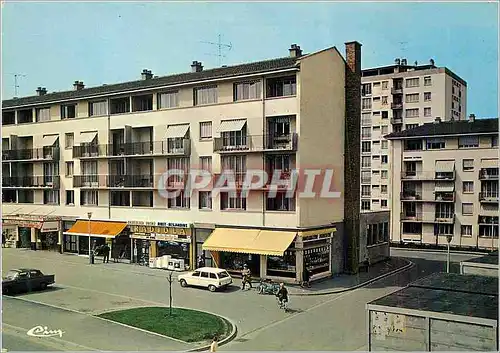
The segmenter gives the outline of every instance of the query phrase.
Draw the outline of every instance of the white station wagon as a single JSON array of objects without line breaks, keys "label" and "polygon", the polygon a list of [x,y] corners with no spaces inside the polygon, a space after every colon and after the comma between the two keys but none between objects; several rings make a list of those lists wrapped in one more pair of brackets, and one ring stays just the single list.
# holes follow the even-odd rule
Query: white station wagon
[{"label": "white station wagon", "polygon": [[215,292],[218,288],[225,288],[231,284],[232,284],[232,278],[226,270],[218,268],[208,267],[203,267],[197,269],[194,271],[184,274],[178,276],[178,281],[182,287],[192,286],[208,288],[211,292]]}]

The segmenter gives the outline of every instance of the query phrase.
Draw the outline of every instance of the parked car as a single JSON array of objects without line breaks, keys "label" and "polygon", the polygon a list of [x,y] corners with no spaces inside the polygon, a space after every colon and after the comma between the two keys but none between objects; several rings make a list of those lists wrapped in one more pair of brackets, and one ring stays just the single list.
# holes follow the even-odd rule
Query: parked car
[{"label": "parked car", "polygon": [[4,278],[2,280],[2,294],[9,294],[25,292],[29,292],[37,290],[43,290],[55,283],[55,275],[44,275],[40,270],[23,268],[21,269],[15,269],[8,271]]},{"label": "parked car", "polygon": [[182,287],[192,286],[208,288],[211,292],[215,292],[216,290],[221,288],[224,289],[232,283],[232,278],[226,270],[218,268],[208,267],[202,267],[186,274],[178,275],[178,281]]}]

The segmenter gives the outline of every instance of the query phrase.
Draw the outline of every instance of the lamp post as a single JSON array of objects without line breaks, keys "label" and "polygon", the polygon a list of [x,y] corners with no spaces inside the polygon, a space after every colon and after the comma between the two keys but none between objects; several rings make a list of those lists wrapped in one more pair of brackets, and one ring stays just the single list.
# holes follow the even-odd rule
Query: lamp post
[{"label": "lamp post", "polygon": [[447,234],[447,268],[447,273],[450,273],[450,244],[453,237],[453,234]]},{"label": "lamp post", "polygon": [[92,264],[91,246],[91,222],[92,212],[88,212],[87,214],[88,218],[88,237],[89,247],[88,245],[89,253],[89,264]]}]

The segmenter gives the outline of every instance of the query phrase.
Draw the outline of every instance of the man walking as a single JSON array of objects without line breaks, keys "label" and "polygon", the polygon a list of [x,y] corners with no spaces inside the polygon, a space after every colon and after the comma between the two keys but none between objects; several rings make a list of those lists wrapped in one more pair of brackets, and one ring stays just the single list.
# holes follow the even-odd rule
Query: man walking
[{"label": "man walking", "polygon": [[103,263],[109,263],[109,259],[110,249],[109,245],[106,242],[103,247],[102,249],[103,253]]},{"label": "man walking", "polygon": [[242,273],[242,290],[244,290],[247,283],[249,284],[251,290],[253,287],[251,281],[251,272],[247,265],[245,263]]}]

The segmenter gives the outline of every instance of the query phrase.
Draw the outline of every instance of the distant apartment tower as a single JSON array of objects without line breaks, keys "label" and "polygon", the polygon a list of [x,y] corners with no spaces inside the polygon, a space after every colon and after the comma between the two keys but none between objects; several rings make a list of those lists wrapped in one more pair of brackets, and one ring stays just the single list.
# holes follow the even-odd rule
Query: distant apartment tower
[{"label": "distant apartment tower", "polygon": [[499,188],[498,131],[498,119],[476,119],[472,114],[469,120],[428,123],[411,130],[393,133],[386,137],[391,141],[391,152],[393,157],[391,170],[393,203],[391,211],[390,237],[393,243],[403,244],[414,243],[425,245],[446,246],[448,237],[452,237],[451,246],[459,248],[496,249],[498,245],[499,225],[498,220]]},{"label": "distant apartment tower", "polygon": [[442,121],[453,120],[463,120],[466,116],[466,95],[467,85],[465,81],[445,67],[436,67],[433,59],[426,65],[420,65],[416,62],[409,66],[406,59],[396,59],[394,65],[362,70],[361,132],[361,211],[365,212],[391,209],[391,184],[390,173],[391,159],[389,143],[383,136],[393,132],[397,132],[416,127],[425,123],[431,122],[438,116]]}]

